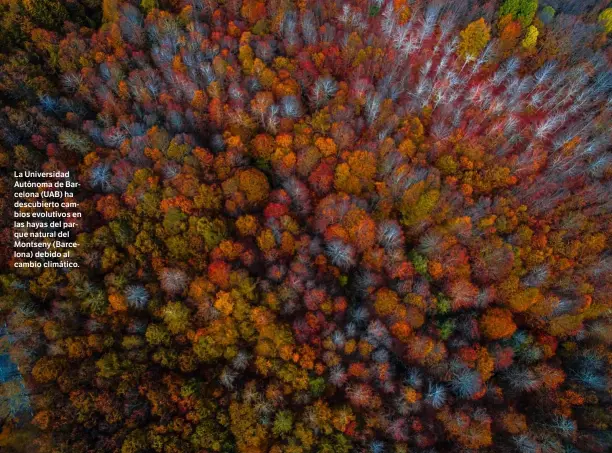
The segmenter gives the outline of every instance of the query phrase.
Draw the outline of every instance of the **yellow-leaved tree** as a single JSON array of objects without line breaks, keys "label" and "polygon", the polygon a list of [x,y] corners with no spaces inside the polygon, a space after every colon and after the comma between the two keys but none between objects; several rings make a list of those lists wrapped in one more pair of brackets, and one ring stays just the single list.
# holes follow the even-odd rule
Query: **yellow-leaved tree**
[{"label": "yellow-leaved tree", "polygon": [[470,23],[464,30],[460,32],[460,42],[458,50],[460,56],[466,59],[472,59],[477,57],[482,51],[490,40],[490,26],[485,21],[483,17]]}]

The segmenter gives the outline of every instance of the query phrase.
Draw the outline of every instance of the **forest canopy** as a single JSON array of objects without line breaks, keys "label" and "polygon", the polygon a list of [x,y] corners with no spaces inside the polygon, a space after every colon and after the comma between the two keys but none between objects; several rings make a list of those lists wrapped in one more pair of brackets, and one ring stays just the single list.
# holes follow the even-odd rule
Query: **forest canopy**
[{"label": "forest canopy", "polygon": [[[433,453],[437,452],[604,453],[612,447],[612,330],[611,179],[612,9],[608,1],[512,0],[128,0],[0,0],[0,268],[0,421],[0,451],[12,453],[210,453]],[[82,215],[72,228],[79,268],[19,268],[12,251],[14,171],[69,172],[81,186],[75,193]]]}]

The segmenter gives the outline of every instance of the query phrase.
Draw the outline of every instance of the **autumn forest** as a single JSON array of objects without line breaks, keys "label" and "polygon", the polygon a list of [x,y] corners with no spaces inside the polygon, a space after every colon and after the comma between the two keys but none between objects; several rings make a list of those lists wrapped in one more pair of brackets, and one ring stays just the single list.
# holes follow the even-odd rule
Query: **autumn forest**
[{"label": "autumn forest", "polygon": [[[0,0],[0,452],[20,453],[606,453],[612,448],[612,5],[606,0]],[[68,224],[79,267],[20,268],[14,253],[14,216],[31,208],[14,206],[15,173],[24,172],[70,172],[82,217]]]}]

